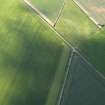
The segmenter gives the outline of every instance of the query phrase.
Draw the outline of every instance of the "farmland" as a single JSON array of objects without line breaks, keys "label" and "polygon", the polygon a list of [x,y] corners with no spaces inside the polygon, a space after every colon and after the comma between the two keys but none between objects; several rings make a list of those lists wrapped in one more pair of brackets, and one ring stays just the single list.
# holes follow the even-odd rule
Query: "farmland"
[{"label": "farmland", "polygon": [[105,23],[105,1],[103,0],[99,1],[101,0],[93,0],[95,1],[91,0],[86,1],[88,0],[74,0],[77,4],[78,6],[82,7],[83,12],[84,10],[88,13],[86,14],[90,16],[88,17],[91,17],[94,22],[96,22],[97,25],[104,25]]},{"label": "farmland", "polygon": [[23,1],[27,0],[10,0],[12,1],[4,0],[0,2],[0,105],[78,105],[104,105],[105,101],[105,65],[104,67],[105,59],[105,27],[99,29],[81,9],[77,5],[73,0],[67,0],[65,3],[64,8],[55,27],[52,26],[45,21],[41,16],[45,15],[45,17],[53,22],[56,20],[63,5],[64,0],[28,0],[29,3]]},{"label": "farmland", "polygon": [[104,98],[105,100],[105,79],[104,79],[95,72],[93,71],[95,70],[76,53],[75,54],[74,52],[73,57],[71,64],[71,67],[68,69],[70,69],[68,75],[64,91],[62,97],[60,104],[61,105],[78,105],[76,104],[81,105],[104,105],[105,102]]},{"label": "farmland", "polygon": [[63,78],[65,67],[70,51],[68,47],[58,38],[54,32],[50,30],[48,26],[46,26],[44,22],[43,22],[27,8],[26,7],[22,1],[16,0],[10,0],[12,1],[4,0],[0,0],[0,105],[43,105],[47,104],[54,105],[54,103],[58,94],[59,87],[61,86],[61,81]]},{"label": "farmland", "polygon": [[55,22],[56,19],[58,15],[60,10],[62,7],[64,0],[49,0],[51,1],[47,0],[27,0],[30,1],[33,5],[34,3],[34,7],[35,6],[45,15],[53,22]]},{"label": "farmland", "polygon": [[72,0],[68,0],[66,5],[64,9],[61,17],[57,25],[56,26],[56,30],[60,32],[64,39],[68,41],[70,43],[78,50],[79,50],[82,55],[100,72],[104,75],[105,75],[105,68],[104,64],[105,60],[105,28],[99,29],[88,17]]}]

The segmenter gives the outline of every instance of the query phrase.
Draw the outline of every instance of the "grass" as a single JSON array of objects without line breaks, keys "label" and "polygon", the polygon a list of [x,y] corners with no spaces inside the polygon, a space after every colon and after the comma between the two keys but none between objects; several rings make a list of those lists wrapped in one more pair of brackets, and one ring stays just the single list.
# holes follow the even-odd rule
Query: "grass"
[{"label": "grass", "polygon": [[64,91],[62,96],[61,103],[60,105],[78,105],[76,104],[81,105],[99,105],[99,104],[103,105],[105,102],[104,98],[105,96],[105,91],[104,93],[105,85],[105,80],[103,80],[103,78],[94,71],[93,68],[89,67],[91,66],[87,64],[78,54],[74,53],[72,62],[71,63],[71,67],[70,67],[66,83]]},{"label": "grass", "polygon": [[78,49],[85,58],[92,64],[93,64],[95,68],[99,70],[104,76],[105,74],[105,68],[104,64],[105,60],[105,29],[98,29],[94,24],[80,9],[72,0],[68,0],[61,17],[57,25],[56,24],[56,29],[61,33],[63,37],[77,49]]},{"label": "grass", "polygon": [[[57,97],[58,93],[64,73],[65,65],[67,61],[69,53],[69,48],[57,37],[55,33],[50,30],[48,26],[45,25],[39,18],[29,11],[29,9],[25,7],[22,1],[18,0],[10,0],[12,1],[5,0],[1,0],[0,3],[0,105],[51,105],[46,103],[53,103],[51,104],[54,105],[55,101],[55,97]],[[58,88],[56,91],[55,88]],[[50,96],[52,97],[47,97]]]},{"label": "grass", "polygon": [[55,22],[55,21],[62,6],[64,1],[62,0],[28,0],[32,2],[33,5],[34,3],[36,7],[44,14],[53,22]]},{"label": "grass", "polygon": [[99,1],[101,0],[94,0],[96,1],[91,0],[87,1],[88,0],[74,0],[78,2],[79,2],[86,11],[88,11],[89,15],[93,17],[98,24],[104,25],[105,23],[105,14],[104,10],[105,4],[104,0]]}]

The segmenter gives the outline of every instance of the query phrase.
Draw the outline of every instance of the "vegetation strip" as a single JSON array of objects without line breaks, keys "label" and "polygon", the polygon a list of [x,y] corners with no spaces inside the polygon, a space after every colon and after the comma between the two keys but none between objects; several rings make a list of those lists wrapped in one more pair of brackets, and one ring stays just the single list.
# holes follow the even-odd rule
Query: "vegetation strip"
[{"label": "vegetation strip", "polygon": [[97,24],[97,22],[94,18],[89,15],[89,14],[83,7],[77,0],[73,0],[76,5],[89,17],[89,19],[93,21],[93,22],[98,28],[102,28],[101,24],[100,26],[98,22]]},{"label": "vegetation strip", "polygon": [[39,16],[49,24],[52,26],[54,26],[54,23],[48,19],[45,15],[36,8],[34,4],[34,7],[28,0],[24,0],[25,3],[30,7],[39,15],[41,15]]},{"label": "vegetation strip", "polygon": [[65,90],[64,91],[66,83],[69,72],[69,69],[71,65],[72,60],[74,55],[74,51],[72,49],[71,55],[69,56],[67,64],[65,68],[66,71],[63,84],[62,85],[59,96],[57,103],[57,105],[60,105],[61,103],[62,97]]}]

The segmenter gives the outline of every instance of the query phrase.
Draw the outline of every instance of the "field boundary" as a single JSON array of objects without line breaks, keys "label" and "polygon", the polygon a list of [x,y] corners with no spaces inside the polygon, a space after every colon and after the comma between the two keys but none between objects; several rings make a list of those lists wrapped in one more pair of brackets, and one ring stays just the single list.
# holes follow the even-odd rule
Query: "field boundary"
[{"label": "field boundary", "polygon": [[61,8],[56,19],[54,23],[54,28],[58,22],[60,17],[61,17],[63,11],[66,3],[66,0],[63,0],[63,3]]},{"label": "field boundary", "polygon": [[[86,62],[93,68],[94,68],[94,69],[101,77],[105,79],[105,76],[94,67],[83,55],[81,55],[79,51],[75,48],[74,47],[71,43],[64,39],[64,38],[61,33],[58,32],[54,27],[41,17],[41,15],[38,15],[39,17],[43,22],[47,23],[48,27],[54,32],[55,32],[58,37],[62,40],[63,40],[65,44],[69,47],[73,49],[73,51],[80,55],[84,60]],[[32,8],[31,5],[30,5],[26,2],[25,3],[31,8]],[[33,10],[36,12],[38,11]],[[28,0],[23,0],[26,1],[27,1]],[[33,9],[34,9],[34,8],[33,7]]]},{"label": "field boundary", "polygon": [[60,90],[59,97],[57,103],[57,105],[60,105],[62,101],[61,102],[62,98],[64,91],[64,87],[65,89],[67,79],[69,72],[70,69],[68,69],[72,66],[71,65],[73,59],[74,53],[73,49],[68,59],[68,62],[65,68],[66,70],[66,71],[63,83]]},{"label": "field boundary", "polygon": [[[60,91],[62,87],[61,88],[62,82],[63,81],[65,80],[63,79],[65,75],[65,69],[68,62],[68,59],[71,53],[72,49],[69,49],[67,45],[66,47],[65,45],[64,50],[59,61],[60,61],[58,67],[57,66],[57,71],[56,71],[52,86],[53,87],[49,90],[51,91],[49,92],[47,101],[45,105],[56,105],[57,101],[58,103],[59,95]],[[58,88],[55,88],[56,84],[59,85]],[[54,100],[52,102],[52,96]]]},{"label": "field boundary", "polygon": [[100,26],[99,23],[87,12],[89,11],[86,11],[82,5],[76,0],[73,0],[74,3],[79,7],[81,11],[85,13],[88,17],[98,28],[102,28],[101,24]]},{"label": "field boundary", "polygon": [[39,10],[28,1],[30,0],[24,0],[25,3],[30,7],[31,7],[31,9],[35,11],[41,18],[49,24],[49,25],[54,26],[54,23],[47,18],[42,12],[39,11],[41,10]]},{"label": "field boundary", "polygon": [[37,13],[42,19],[43,20],[47,22],[47,23],[53,27],[55,27],[62,13],[65,6],[66,2],[67,1],[63,0],[63,3],[57,16],[57,17],[53,23],[48,17],[47,19],[47,15],[46,17],[39,9],[38,10],[36,6],[32,4],[29,0],[24,0],[25,3],[30,7],[31,7],[31,9]]}]

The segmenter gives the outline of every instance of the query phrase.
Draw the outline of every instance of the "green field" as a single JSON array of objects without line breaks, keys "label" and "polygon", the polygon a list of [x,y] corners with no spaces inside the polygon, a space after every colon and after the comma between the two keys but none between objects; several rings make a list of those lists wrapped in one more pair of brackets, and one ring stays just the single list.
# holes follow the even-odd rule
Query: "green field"
[{"label": "green field", "polygon": [[29,1],[33,2],[31,3],[33,4],[45,15],[53,22],[55,22],[55,20],[56,20],[60,10],[62,7],[64,0],[27,0]]},{"label": "green field", "polygon": [[61,81],[62,81],[65,70],[65,66],[68,59],[69,51],[70,51],[68,47],[58,38],[54,32],[50,30],[48,26],[44,25],[46,24],[40,20],[37,16],[33,15],[31,11],[27,8],[25,6],[23,2],[18,0],[10,0],[12,1],[6,0],[0,0],[0,105],[52,105],[56,102],[56,98],[58,94],[59,89],[61,86]]},{"label": "green field", "polygon": [[105,23],[105,1],[103,0],[99,1],[101,0],[73,0],[75,1],[87,11],[90,17],[91,16],[97,23],[97,24],[104,25]]},{"label": "green field", "polygon": [[[0,0],[0,105],[56,105],[59,98],[60,89],[62,88],[63,81],[65,80],[64,77],[68,66],[70,66],[70,75],[72,78],[68,76],[65,87],[63,96],[61,101],[61,105],[71,105],[69,104],[78,105],[100,105],[98,104],[104,105],[105,101],[104,100],[105,94],[104,90],[105,86],[104,81],[101,76],[82,59],[78,55],[74,56],[73,60],[70,65],[68,63],[69,58],[72,51],[72,49],[68,47],[50,27],[38,17],[35,13],[30,7],[26,6],[23,0],[10,0],[12,1],[4,0]],[[105,28],[100,29],[89,19],[87,15],[83,13],[79,7],[71,0],[67,0],[62,15],[55,28],[64,38],[66,40],[76,48],[94,67],[104,75],[105,75],[105,65],[104,67],[105,59]],[[31,0],[32,4],[33,4],[44,14],[52,21],[55,21],[62,6],[63,0]]]},{"label": "green field", "polygon": [[105,79],[104,79],[94,71],[95,70],[86,63],[88,62],[86,62],[76,53],[75,52],[72,58],[71,66],[70,66],[68,75],[65,85],[64,90],[60,104],[61,105],[104,105],[105,103]]},{"label": "green field", "polygon": [[57,25],[56,24],[56,29],[60,32],[62,36],[76,48],[80,51],[83,56],[92,64],[93,64],[95,68],[105,75],[105,29],[98,29],[92,22],[80,9],[72,0],[68,0],[61,17]]}]

